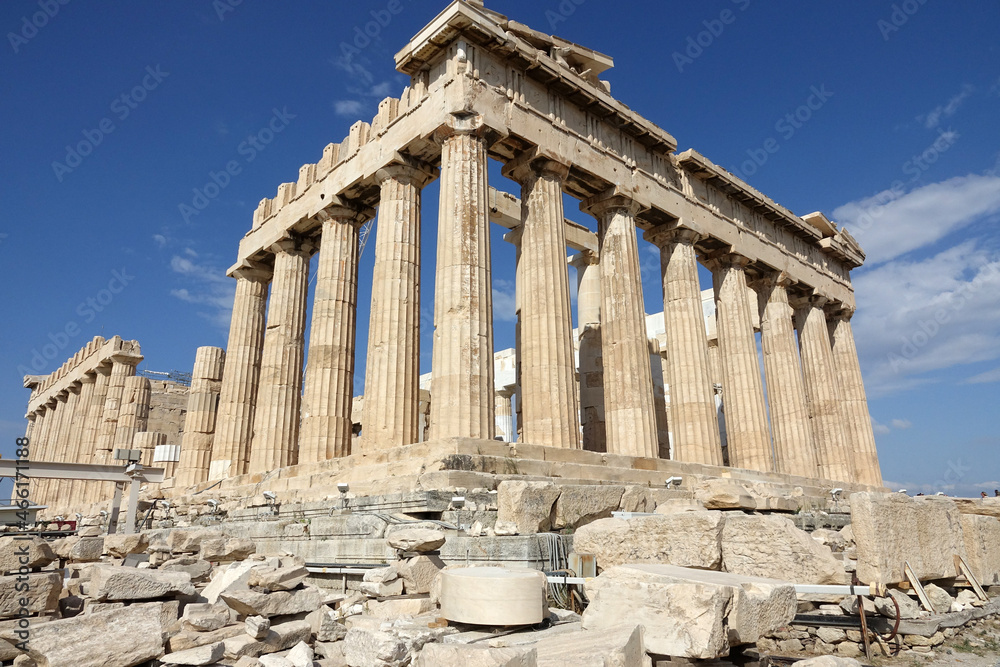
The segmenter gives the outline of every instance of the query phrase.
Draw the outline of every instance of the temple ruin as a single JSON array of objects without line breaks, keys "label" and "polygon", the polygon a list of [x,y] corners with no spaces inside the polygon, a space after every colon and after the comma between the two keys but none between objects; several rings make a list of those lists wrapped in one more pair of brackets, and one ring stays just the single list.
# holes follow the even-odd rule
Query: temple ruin
[{"label": "temple ruin", "polygon": [[[910,658],[946,642],[945,629],[995,627],[1000,583],[1000,505],[989,499],[910,498],[884,489],[851,322],[856,305],[850,275],[866,258],[851,234],[821,213],[797,216],[657,126],[614,98],[602,77],[614,64],[610,57],[518,23],[473,0],[454,0],[396,55],[396,69],[411,78],[401,97],[384,99],[371,122],[361,121],[258,206],[229,273],[237,287],[227,346],[197,349],[189,388],[137,375],[139,342],[97,337],[49,376],[29,376],[28,430],[34,460],[76,466],[125,466],[150,474],[131,484],[133,507],[126,519],[108,511],[123,482],[32,479],[29,496],[55,531],[78,513],[78,534],[34,547],[32,618],[43,619],[31,658],[45,665],[68,659],[59,634],[113,621],[137,641],[112,648],[83,639],[73,656],[80,664],[341,665],[585,665],[606,654],[623,665],[662,665],[670,659],[714,659],[732,652],[869,654],[895,624]],[[516,250],[515,348],[494,345],[492,224]],[[646,314],[640,269],[641,243],[659,251],[664,311]],[[421,247],[422,190],[438,179],[440,190],[436,247]],[[372,285],[367,341],[357,341],[359,280]],[[374,274],[359,276],[362,230],[374,230]],[[421,349],[421,303],[433,307],[433,349]],[[489,185],[490,160],[521,190],[506,193]],[[500,640],[487,627],[524,626],[524,642]],[[0,624],[0,664],[20,655]],[[421,267],[434,259],[435,293],[420,289]],[[356,355],[366,354],[363,395],[354,395]],[[810,612],[839,617],[836,633]],[[841,631],[872,603],[871,619]],[[421,375],[421,352],[432,354],[431,372]],[[313,302],[308,304],[310,267],[317,271]],[[567,196],[579,201],[579,213],[563,210]],[[0,620],[15,615],[0,599]]]}]

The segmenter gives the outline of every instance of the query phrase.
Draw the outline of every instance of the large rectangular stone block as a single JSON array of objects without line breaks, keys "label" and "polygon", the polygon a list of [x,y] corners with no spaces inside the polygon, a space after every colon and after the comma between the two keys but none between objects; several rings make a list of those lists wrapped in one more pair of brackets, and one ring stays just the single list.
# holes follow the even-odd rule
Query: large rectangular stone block
[{"label": "large rectangular stone block", "polygon": [[964,514],[961,518],[962,528],[969,567],[982,585],[987,586],[1000,584],[1000,520],[989,516]]},{"label": "large rectangular stone block", "polygon": [[727,654],[732,645],[754,643],[761,637],[790,623],[796,612],[796,597],[793,585],[781,581],[663,565],[625,565],[612,568],[586,583],[585,588],[591,602],[583,617],[583,627],[588,630],[606,629],[620,625],[623,620],[645,627],[645,648],[653,654],[700,659],[713,659]]},{"label": "large rectangular stone block", "polygon": [[904,565],[907,561],[919,579],[937,579],[957,576],[954,560],[955,555],[966,556],[965,541],[962,531],[961,516],[955,503],[948,498],[911,498],[901,493],[855,493],[850,496],[853,531],[858,551],[857,575],[862,582],[891,584],[905,581]]},{"label": "large rectangular stone block", "polygon": [[14,618],[18,616],[21,609],[23,600],[27,600],[26,611],[30,614],[36,614],[58,609],[58,601],[62,588],[62,580],[58,572],[47,572],[36,574],[29,574],[22,578],[16,575],[0,577],[0,618]]},{"label": "large rectangular stone block", "polygon": [[614,518],[602,519],[581,527],[574,535],[574,550],[578,553],[595,555],[599,567],[603,569],[630,563],[655,563],[707,569],[719,569],[722,561],[721,545],[724,520],[722,512],[701,511],[639,517],[626,520]]}]

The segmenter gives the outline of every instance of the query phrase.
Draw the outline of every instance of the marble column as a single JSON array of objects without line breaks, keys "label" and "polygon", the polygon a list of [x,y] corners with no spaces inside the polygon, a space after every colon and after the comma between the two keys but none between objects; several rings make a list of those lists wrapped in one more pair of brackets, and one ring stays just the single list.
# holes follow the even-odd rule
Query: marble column
[{"label": "marble column", "polygon": [[522,401],[522,430],[524,441],[530,444],[576,449],[580,448],[580,422],[568,270],[566,258],[565,217],[563,207],[563,184],[569,173],[569,166],[550,160],[528,156],[509,163],[503,173],[522,185],[522,232],[520,240],[519,278],[521,335],[520,350]]},{"label": "marble column", "polygon": [[789,302],[788,289],[793,283],[787,274],[774,272],[753,283],[759,299],[763,358],[777,472],[815,478],[819,474],[814,441],[812,435],[802,370],[795,338],[794,312]]},{"label": "marble column", "polygon": [[289,240],[274,245],[275,261],[273,283],[262,354],[260,381],[248,469],[249,473],[267,472],[296,464],[298,455],[297,445],[299,432],[303,374],[304,346],[309,269],[312,246],[301,241]]},{"label": "marble column", "polygon": [[[112,363],[101,424],[97,442],[98,458],[97,463],[108,464],[112,462],[113,450],[118,442],[116,437],[126,382],[129,377],[135,377],[135,363],[130,359],[115,358]],[[131,443],[122,446],[128,449]]]},{"label": "marble column", "polygon": [[650,355],[649,355],[653,389],[654,405],[657,433],[658,457],[667,460],[672,459],[670,432],[670,421],[668,399],[668,383],[666,379],[665,365],[666,361],[659,340],[655,338],[649,338],[649,345]]},{"label": "marble column", "polygon": [[712,266],[716,301],[718,334],[724,378],[724,405],[730,465],[734,467],[768,472],[774,469],[763,387],[751,312],[748,297],[748,288],[745,269],[749,262],[747,258],[734,254],[726,254],[713,259]]},{"label": "marble column", "polygon": [[359,228],[370,216],[346,204],[325,208],[320,214],[321,234],[316,286],[314,298],[302,410],[302,431],[299,441],[299,463],[315,463],[352,454],[352,406],[354,386],[359,246]]},{"label": "marble column", "polygon": [[844,417],[848,439],[855,453],[856,480],[864,484],[881,487],[883,483],[873,430],[851,322],[853,311],[845,308],[834,308],[828,322],[835,368],[841,391],[842,407],[841,413]]},{"label": "marble column", "polygon": [[177,487],[191,486],[208,480],[220,392],[225,365],[225,351],[216,347],[199,347],[196,353],[183,430],[180,459],[175,478]]},{"label": "marble column", "polygon": [[583,449],[598,452],[607,452],[603,379],[601,320],[601,281],[598,255],[590,251],[583,251],[575,256],[570,263],[576,268],[578,289],[577,300],[579,389],[580,396]]},{"label": "marble column", "polygon": [[29,440],[28,446],[30,451],[31,438],[34,436],[34,430],[38,416],[38,412],[33,412],[26,415],[27,424],[26,425],[25,435],[23,437]]},{"label": "marble column", "polygon": [[[103,427],[104,413],[110,382],[111,364],[99,366],[96,370],[96,378],[94,393],[88,415],[88,420],[84,435],[84,462],[90,464],[106,463],[103,451],[98,449],[99,438]],[[87,504],[99,502],[104,499],[104,491],[110,485],[100,482],[87,482],[85,488],[85,500]]]},{"label": "marble column", "polygon": [[[161,467],[153,462],[156,448],[166,444],[168,436],[164,433],[143,431],[135,434],[132,443],[132,448],[140,451],[140,463],[145,466],[152,467]],[[170,476],[165,474],[165,479]]]},{"label": "marble column", "polygon": [[673,435],[675,460],[719,466],[723,462],[714,389],[709,365],[708,346],[698,273],[698,266],[695,245],[702,237],[690,229],[658,227],[644,236],[660,248],[661,271],[664,299],[665,351],[670,400],[671,431]]},{"label": "marble column", "polygon": [[599,226],[601,294],[601,327],[607,448],[608,453],[640,457],[656,458],[658,450],[651,370],[650,366],[635,221],[639,206],[627,196],[607,193],[590,198],[580,207],[598,219]]},{"label": "marble column", "polygon": [[495,392],[496,427],[497,437],[501,437],[504,442],[514,442],[515,438],[512,399],[514,393],[513,388],[504,388]]},{"label": "marble column", "polygon": [[[31,443],[29,466],[31,460],[42,461],[49,461],[48,454],[48,448],[49,436],[55,424],[55,415],[54,408],[57,403],[56,399],[51,399],[41,407],[34,431],[34,438]],[[29,478],[29,499],[36,504],[41,504],[41,494],[44,489],[44,480]]]},{"label": "marble column", "polygon": [[409,165],[393,165],[376,172],[381,187],[377,223],[365,382],[362,449],[374,451],[416,443],[419,438],[420,311],[421,225],[421,190],[434,175],[429,170]]},{"label": "marble column", "polygon": [[[90,410],[95,399],[96,374],[88,373],[81,378],[80,394],[72,423],[72,432],[70,440],[70,449],[67,460],[73,463],[90,463],[85,457],[87,450],[87,430],[90,414]],[[85,495],[86,491],[85,482],[78,480],[65,480],[65,484],[60,486],[62,496],[75,507],[81,507],[86,501]]]},{"label": "marble column", "polygon": [[151,396],[151,387],[150,382],[147,378],[136,376],[125,378],[125,384],[123,389],[115,435],[114,448],[133,449],[133,439],[136,434],[147,430]]},{"label": "marble column", "polygon": [[825,297],[814,296],[809,298],[794,301],[796,312],[796,324],[799,334],[799,345],[814,441],[816,445],[819,475],[823,479],[842,482],[856,482],[851,450],[847,442],[847,432],[844,428],[840,390],[824,308],[826,301]]},{"label": "marble column", "polygon": [[[52,462],[65,462],[66,442],[73,415],[73,409],[79,394],[69,390],[64,390],[56,396],[55,421],[47,439],[46,460]],[[39,502],[46,504],[54,504],[58,497],[59,480],[48,479],[41,482],[40,487]]]},{"label": "marble column", "polygon": [[468,121],[456,119],[443,138],[441,159],[440,196],[434,313],[435,326],[432,363],[431,440],[452,437],[492,439],[495,433],[494,374],[491,277],[490,230],[487,173],[487,142],[481,131]]},{"label": "marble column", "polygon": [[237,284],[230,330],[226,352],[226,364],[222,381],[215,436],[212,448],[209,479],[218,480],[247,473],[261,368],[261,358],[265,333],[265,317],[269,285],[272,275],[271,269],[258,266],[236,270],[233,274]]}]

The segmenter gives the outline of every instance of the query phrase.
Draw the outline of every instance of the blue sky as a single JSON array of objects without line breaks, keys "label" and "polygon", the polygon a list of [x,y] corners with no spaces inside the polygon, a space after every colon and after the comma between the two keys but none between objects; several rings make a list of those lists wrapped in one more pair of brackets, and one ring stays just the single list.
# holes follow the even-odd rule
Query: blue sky
[{"label": "blue sky", "polygon": [[[868,265],[854,274],[859,311],[854,320],[886,480],[907,489],[970,494],[1000,486],[1000,437],[995,418],[1000,378],[1000,92],[1000,5],[966,0],[850,3],[746,0],[608,2],[604,0],[491,0],[486,5],[536,29],[559,35],[613,56],[617,66],[606,74],[616,97],[674,135],[681,150],[693,147],[800,215],[819,210],[847,226],[868,252]],[[325,144],[342,140],[356,119],[370,120],[383,96],[399,96],[408,79],[394,71],[392,56],[446,4],[422,0],[275,3],[258,0],[109,1],[7,0],[0,4],[0,147],[0,275],[3,281],[0,339],[0,454],[10,457],[28,396],[19,375],[34,362],[50,373],[95,334],[140,340],[148,370],[190,369],[198,345],[225,346],[233,285],[225,275],[260,198],[273,196],[279,183],[296,180],[300,165],[318,160]],[[494,231],[497,349],[512,346],[513,249]],[[357,391],[362,390],[372,244],[362,257]],[[642,244],[646,311],[663,310],[655,249]],[[196,216],[182,212],[230,161],[240,168]],[[433,271],[423,275],[422,367],[429,371]],[[424,265],[433,262],[437,184],[425,191]],[[346,61],[343,48],[378,17],[377,36]],[[493,185],[516,193],[493,166]],[[570,218],[594,226],[575,206],[566,208]]]}]

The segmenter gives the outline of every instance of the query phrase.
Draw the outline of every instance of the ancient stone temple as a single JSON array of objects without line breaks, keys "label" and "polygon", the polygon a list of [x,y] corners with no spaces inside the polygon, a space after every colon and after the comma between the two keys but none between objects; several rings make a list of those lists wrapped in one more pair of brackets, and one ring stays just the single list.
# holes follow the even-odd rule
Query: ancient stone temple
[{"label": "ancient stone temple", "polygon": [[[227,492],[266,481],[269,488],[327,490],[344,480],[360,492],[413,491],[446,485],[493,488],[503,475],[518,474],[596,484],[662,485],[666,479],[732,477],[825,497],[832,488],[882,487],[880,470],[850,321],[855,305],[850,273],[865,257],[850,234],[819,213],[798,217],[692,149],[678,152],[675,138],[612,97],[602,75],[613,66],[612,58],[527,27],[471,1],[454,1],[396,55],[396,69],[412,78],[400,97],[384,99],[371,123],[361,121],[258,207],[229,274],[237,281],[228,348],[199,348],[190,389],[171,397],[170,419],[150,418],[150,381],[133,376],[141,358],[137,342],[96,339],[48,378],[30,376],[29,428],[37,460],[112,464],[113,449],[141,449],[142,463],[166,469],[162,492],[173,498],[222,482]],[[494,350],[490,225],[500,225],[516,249],[516,348],[511,352]],[[108,500],[109,484],[38,480],[33,499],[75,506]],[[646,316],[639,265],[640,243],[659,248],[664,313]],[[421,248],[422,189],[440,179],[436,248]],[[420,376],[420,303],[434,311],[431,373]],[[357,341],[358,280],[372,282],[367,341]],[[374,271],[359,277],[360,235],[364,225],[374,224]],[[491,159],[521,188],[516,194],[498,191],[487,182]],[[353,396],[355,357],[365,353],[364,397]],[[436,273],[434,294],[420,288],[422,263],[431,261]],[[588,226],[569,220],[563,196],[575,197]],[[310,265],[317,273],[311,321],[307,321]],[[577,281],[576,313],[570,298],[571,265]],[[699,283],[699,264],[710,272],[712,285]]]},{"label": "ancient stone temple", "polygon": [[[343,142],[327,145],[320,159],[260,203],[230,273],[237,287],[208,474],[213,480],[348,457],[358,462],[420,442],[419,319],[420,301],[433,299],[434,325],[429,416],[429,443],[460,440],[455,453],[483,451],[496,436],[497,406],[507,412],[511,397],[495,393],[490,224],[508,225],[517,248],[518,334],[516,392],[520,449],[535,445],[537,458],[582,463],[591,451],[616,456],[616,468],[655,469],[664,447],[654,408],[654,391],[639,269],[639,242],[660,248],[664,305],[664,361],[675,462],[723,466],[712,357],[722,377],[729,466],[745,470],[880,486],[881,478],[850,321],[855,308],[850,273],[865,257],[854,239],[819,212],[800,218],[692,149],[678,153],[675,138],[612,97],[601,75],[613,66],[611,57],[536,31],[470,1],[453,2],[396,55],[396,68],[412,78],[401,97],[384,99],[372,123],[358,121]],[[440,178],[437,248],[420,248],[421,189]],[[717,347],[710,348],[702,316],[698,262],[712,271],[717,317]],[[354,357],[367,350],[362,436],[352,448]],[[582,282],[577,307],[583,348],[579,373],[575,362],[567,248],[582,251],[571,259]],[[359,228],[376,217],[374,275],[358,277]],[[355,336],[358,279],[373,281],[367,346]],[[518,197],[489,188],[488,161],[503,162],[503,173],[522,186]],[[566,220],[562,196],[569,193],[593,219],[597,235]],[[420,264],[435,257],[436,293],[420,294]],[[306,323],[308,271],[315,254],[318,274],[312,321]],[[585,415],[597,399],[604,411],[598,428]],[[598,356],[602,385],[595,388],[587,364]],[[763,348],[763,375],[757,351],[756,328]]]}]

